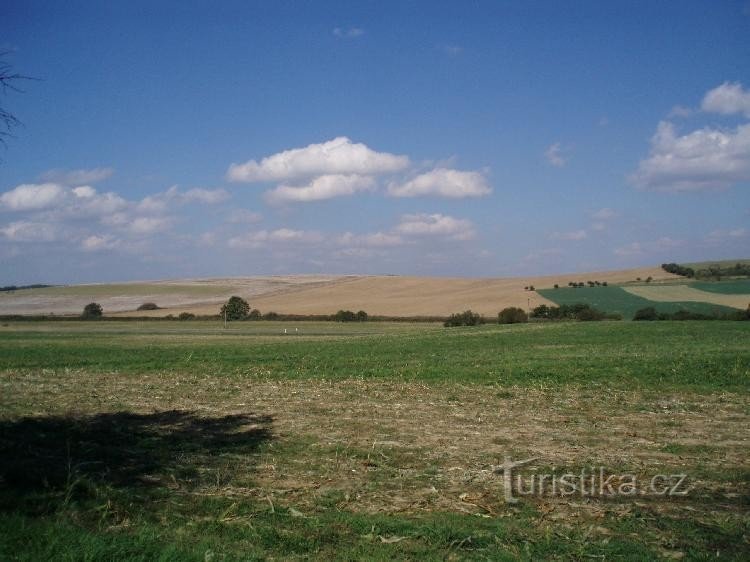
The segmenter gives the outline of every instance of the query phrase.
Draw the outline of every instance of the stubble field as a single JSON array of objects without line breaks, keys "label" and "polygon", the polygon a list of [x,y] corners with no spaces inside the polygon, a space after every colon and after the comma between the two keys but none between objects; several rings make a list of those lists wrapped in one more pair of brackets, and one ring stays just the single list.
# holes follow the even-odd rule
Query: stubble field
[{"label": "stubble field", "polygon": [[[217,322],[16,322],[0,326],[0,556],[4,559],[352,559],[746,559],[748,555],[750,480],[747,428],[750,421],[750,328],[742,322],[570,323],[449,329],[427,324],[363,323],[359,324],[242,322],[223,329]],[[536,475],[601,470],[607,475],[632,474],[645,483],[656,475],[686,474],[685,495],[630,494],[563,494],[548,489],[508,504],[499,465],[506,459],[533,461],[517,471],[528,481]]]}]

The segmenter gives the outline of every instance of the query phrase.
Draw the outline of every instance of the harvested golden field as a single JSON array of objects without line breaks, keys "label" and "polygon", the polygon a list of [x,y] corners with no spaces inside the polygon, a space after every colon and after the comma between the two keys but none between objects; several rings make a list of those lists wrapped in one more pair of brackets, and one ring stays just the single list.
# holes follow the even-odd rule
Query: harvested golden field
[{"label": "harvested golden field", "polygon": [[[188,312],[201,315],[217,314],[220,306],[230,295],[238,295],[263,312],[272,311],[291,314],[331,314],[340,309],[365,310],[372,315],[403,316],[440,316],[467,309],[471,309],[486,315],[494,315],[503,308],[509,306],[527,307],[553,303],[534,292],[525,291],[523,287],[550,288],[556,283],[563,287],[572,281],[596,280],[611,283],[627,283],[650,276],[657,280],[678,278],[657,267],[626,270],[545,276],[509,278],[460,278],[371,276],[299,275],[212,279],[195,279],[66,286],[24,290],[0,294],[0,314],[78,314],[88,302],[98,302],[109,316],[163,316]],[[162,309],[153,311],[137,311],[138,306],[146,302],[155,302]]]},{"label": "harvested golden field", "polygon": [[653,301],[662,302],[704,302],[741,309],[747,308],[750,301],[750,296],[743,294],[726,294],[704,291],[685,285],[657,285],[649,286],[639,285],[635,286],[624,287],[624,289],[630,293]]},{"label": "harvested golden field", "polygon": [[341,309],[366,310],[369,314],[395,316],[447,315],[459,311],[470,309],[485,315],[495,315],[502,309],[509,306],[517,306],[525,309],[542,304],[555,304],[535,292],[524,291],[524,287],[531,285],[538,289],[552,287],[555,283],[565,287],[568,282],[594,280],[616,283],[632,282],[637,278],[671,279],[677,277],[655,267],[630,270],[536,277],[469,279],[463,278],[433,278],[386,276],[358,278],[335,284],[303,289],[272,295],[263,295],[253,300],[251,304],[263,311],[273,310],[280,313],[325,314]]}]

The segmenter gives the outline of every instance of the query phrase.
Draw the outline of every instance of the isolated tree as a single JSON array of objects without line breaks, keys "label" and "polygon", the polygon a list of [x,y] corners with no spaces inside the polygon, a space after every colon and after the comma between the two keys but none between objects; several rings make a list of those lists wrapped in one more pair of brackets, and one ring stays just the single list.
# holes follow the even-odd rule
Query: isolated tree
[{"label": "isolated tree", "polygon": [[245,300],[238,296],[233,296],[220,308],[220,314],[223,318],[225,315],[227,320],[240,320],[244,319],[249,315],[250,309],[249,304]]},{"label": "isolated tree", "polygon": [[97,319],[101,318],[103,314],[103,310],[101,306],[97,303],[88,303],[84,308],[81,317],[85,319]]}]

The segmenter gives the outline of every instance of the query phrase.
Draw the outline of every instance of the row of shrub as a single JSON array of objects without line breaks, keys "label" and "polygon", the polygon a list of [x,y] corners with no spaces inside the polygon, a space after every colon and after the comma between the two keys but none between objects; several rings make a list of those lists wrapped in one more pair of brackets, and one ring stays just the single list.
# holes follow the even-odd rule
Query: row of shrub
[{"label": "row of shrub", "polygon": [[690,278],[714,279],[719,280],[723,277],[750,277],[750,264],[745,264],[738,262],[731,266],[723,266],[715,264],[703,269],[696,270],[690,267],[682,266],[675,263],[667,263],[661,265],[662,269],[670,273]]},{"label": "row of shrub", "polygon": [[633,317],[633,321],[647,321],[670,320],[676,321],[695,320],[722,320],[745,321],[750,320],[750,305],[746,311],[740,311],[724,312],[716,311],[711,314],[706,314],[689,311],[684,309],[671,313],[657,311],[654,307],[647,307],[637,310]]},{"label": "row of shrub", "polygon": [[[602,312],[587,304],[577,304],[573,305],[563,305],[559,307],[552,307],[545,305],[540,305],[532,310],[531,317],[536,319],[557,320],[595,321],[606,320],[622,320],[622,315]],[[478,313],[468,310],[461,313],[452,314],[444,323],[445,327],[464,326],[473,326],[487,323],[486,319]],[[497,323],[502,324],[528,323],[529,316],[523,309],[516,307],[507,307],[498,314]]]},{"label": "row of shrub", "polygon": [[[590,280],[585,283],[583,282],[570,282],[566,285],[573,288],[582,288],[586,286],[593,287],[600,286],[607,287],[608,283],[605,281],[601,282],[597,280],[598,281],[590,281]],[[560,288],[557,284],[553,288]]]},{"label": "row of shrub", "polygon": [[622,316],[615,313],[607,313],[599,310],[589,304],[579,303],[571,305],[564,304],[558,307],[543,304],[536,307],[532,310],[531,317],[536,319],[557,320],[596,321],[605,320],[621,320]]}]

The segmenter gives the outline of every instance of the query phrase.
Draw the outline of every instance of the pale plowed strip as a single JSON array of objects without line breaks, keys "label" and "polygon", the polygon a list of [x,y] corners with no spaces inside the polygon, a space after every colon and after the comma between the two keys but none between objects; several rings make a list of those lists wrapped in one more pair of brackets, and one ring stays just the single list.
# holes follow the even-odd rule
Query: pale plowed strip
[{"label": "pale plowed strip", "polygon": [[693,288],[686,285],[656,285],[652,286],[641,286],[623,287],[630,293],[653,301],[662,302],[703,302],[743,309],[747,308],[750,303],[750,295],[736,294],[724,294],[708,292]]}]

